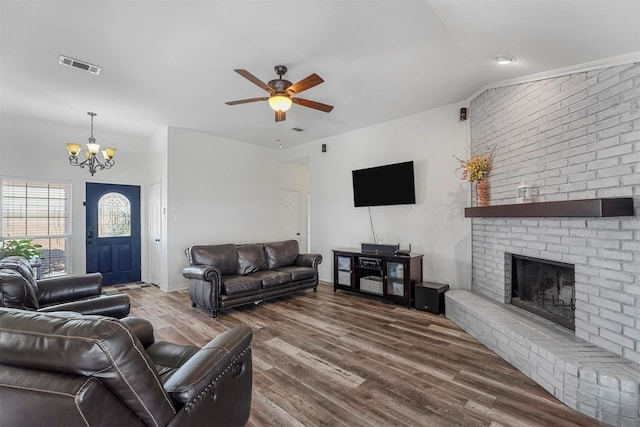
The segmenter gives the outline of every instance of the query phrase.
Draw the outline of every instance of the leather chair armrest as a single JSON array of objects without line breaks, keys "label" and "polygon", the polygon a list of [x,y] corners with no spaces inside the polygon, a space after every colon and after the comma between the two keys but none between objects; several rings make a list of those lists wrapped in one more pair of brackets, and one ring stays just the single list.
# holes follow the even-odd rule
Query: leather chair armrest
[{"label": "leather chair armrest", "polygon": [[146,348],[154,343],[155,339],[154,338],[153,326],[148,320],[141,318],[131,316],[133,317],[125,317],[119,320],[121,323],[126,324],[134,335],[138,338],[142,345]]},{"label": "leather chair armrest", "polygon": [[308,254],[300,253],[296,258],[294,265],[304,266],[307,267],[312,267],[317,270],[319,265],[323,260],[322,255],[318,254]]},{"label": "leather chair armrest", "polygon": [[213,283],[221,283],[221,273],[219,269],[213,266],[199,265],[195,265],[183,268],[183,277],[189,279],[193,279],[207,281]]},{"label": "leather chair armrest", "polygon": [[71,311],[85,315],[98,315],[111,317],[120,319],[128,315],[130,311],[130,301],[128,295],[124,294],[117,294],[115,295],[101,295],[97,297],[56,304],[52,304],[39,308],[39,312]]},{"label": "leather chair armrest", "polygon": [[73,276],[64,276],[42,279],[37,281],[38,287],[38,291],[37,296],[40,304],[45,305],[72,301],[101,295],[102,289],[102,275],[99,273],[89,273],[89,274]]},{"label": "leather chair armrest", "polygon": [[210,423],[214,420],[219,425],[244,425],[248,419],[249,415],[252,390],[252,367],[251,350],[252,330],[246,326],[237,326],[219,335],[202,348],[183,364],[163,385],[173,400],[179,412],[169,425],[198,425]]}]

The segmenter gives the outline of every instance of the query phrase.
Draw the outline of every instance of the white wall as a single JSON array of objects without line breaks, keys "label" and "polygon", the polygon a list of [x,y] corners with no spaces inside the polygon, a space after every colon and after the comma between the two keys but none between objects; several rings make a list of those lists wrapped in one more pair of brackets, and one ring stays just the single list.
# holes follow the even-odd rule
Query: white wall
[{"label": "white wall", "polygon": [[245,243],[278,240],[278,150],[225,139],[184,129],[169,128],[167,218],[168,235],[165,240],[167,246],[168,290],[178,289],[187,283],[182,276],[182,270],[187,264],[183,249],[197,244]]},{"label": "white wall", "polygon": [[[142,185],[143,278],[147,277],[147,186],[152,182],[162,182],[162,207],[168,209],[163,224],[163,255],[166,265],[161,288],[168,291],[185,287],[182,271],[186,263],[183,252],[189,245],[278,240],[278,191],[280,187],[309,188],[309,183],[303,179],[307,170],[305,166],[287,165],[280,162],[308,157],[311,173],[311,223],[312,251],[324,254],[320,275],[323,280],[332,281],[332,249],[338,247],[359,247],[360,243],[373,241],[367,208],[353,208],[351,170],[409,160],[416,162],[417,205],[372,208],[377,234],[384,243],[412,244],[413,252],[424,254],[424,280],[450,280],[453,288],[468,288],[470,283],[470,258],[469,225],[462,215],[469,198],[469,187],[455,172],[457,164],[452,155],[463,156],[467,140],[467,123],[457,121],[458,105],[451,105],[290,149],[279,150],[247,144],[178,128],[165,128],[148,141],[126,136],[101,133],[97,122],[95,136],[100,144],[118,147],[117,164],[112,170],[99,172],[92,179],[88,172],[68,165],[65,143],[72,141],[84,143],[89,136],[88,128],[73,128],[19,118],[0,117],[0,175],[68,180],[73,184],[72,219],[73,273],[85,272],[84,222],[85,181]],[[321,153],[321,143],[328,145],[327,153]]]},{"label": "white wall", "polygon": [[[354,208],[353,201],[351,170],[411,160],[415,162],[416,205],[372,207],[372,212],[377,236],[382,243],[412,245],[412,252],[424,254],[423,279],[444,282],[450,280],[452,288],[470,289],[470,223],[464,217],[464,208],[469,202],[469,184],[461,180],[456,170],[458,163],[452,156],[464,156],[467,145],[467,124],[458,120],[459,105],[451,105],[396,120],[281,151],[281,160],[311,157],[311,251],[323,254],[324,260],[320,267],[321,280],[333,281],[332,248],[359,248],[362,242],[373,242],[368,208]],[[321,143],[327,144],[327,153],[321,153]]]},{"label": "white wall", "polygon": [[115,160],[116,164],[112,169],[98,172],[92,177],[87,169],[71,166],[68,161],[67,142],[75,142],[85,145],[90,135],[90,121],[87,115],[87,126],[82,128],[68,127],[26,118],[1,115],[0,120],[0,176],[47,179],[72,182],[72,219],[71,223],[72,269],[73,274],[80,274],[86,272],[85,257],[85,210],[84,206],[86,182],[141,185],[142,227],[143,276],[145,272],[146,249],[146,189],[147,167],[146,158],[148,145],[146,141],[128,136],[100,132],[100,114],[95,118],[94,135],[98,143],[105,147],[113,146],[118,149]]}]

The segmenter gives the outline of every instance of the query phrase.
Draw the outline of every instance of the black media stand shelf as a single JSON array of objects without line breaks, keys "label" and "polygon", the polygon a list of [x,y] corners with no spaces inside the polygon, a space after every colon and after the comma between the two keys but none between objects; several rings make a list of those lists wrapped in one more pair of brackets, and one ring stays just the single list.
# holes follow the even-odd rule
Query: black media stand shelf
[{"label": "black media stand shelf", "polygon": [[410,308],[414,297],[413,285],[422,282],[422,269],[423,255],[419,254],[402,255],[386,254],[371,252],[364,252],[354,249],[334,249],[334,291],[343,290],[356,292],[379,296],[396,303],[405,305]]},{"label": "black media stand shelf", "polygon": [[606,198],[560,201],[548,202],[528,203],[465,208],[465,217],[603,217],[634,216],[633,198],[627,198]]}]

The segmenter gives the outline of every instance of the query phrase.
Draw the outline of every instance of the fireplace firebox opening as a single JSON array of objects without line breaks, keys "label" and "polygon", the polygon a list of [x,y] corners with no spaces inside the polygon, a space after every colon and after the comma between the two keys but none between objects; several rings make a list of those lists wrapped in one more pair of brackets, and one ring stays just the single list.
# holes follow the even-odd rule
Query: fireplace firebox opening
[{"label": "fireplace firebox opening", "polygon": [[575,331],[575,269],[573,265],[559,262],[534,258],[518,255],[512,255],[511,263],[512,269],[512,294],[511,303],[517,306],[556,323],[570,330]]}]

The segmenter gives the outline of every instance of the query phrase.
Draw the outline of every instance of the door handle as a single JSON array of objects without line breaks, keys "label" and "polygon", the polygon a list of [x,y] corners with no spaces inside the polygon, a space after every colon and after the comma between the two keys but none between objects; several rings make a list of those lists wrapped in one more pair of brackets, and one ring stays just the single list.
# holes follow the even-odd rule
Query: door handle
[{"label": "door handle", "polygon": [[92,244],[93,243],[92,239],[87,239],[87,244]]},{"label": "door handle", "polygon": [[155,242],[160,242],[160,239],[155,239]]},{"label": "door handle", "polygon": [[93,239],[93,232],[92,230],[88,230],[87,233],[87,238],[91,239],[92,237]]},{"label": "door handle", "polygon": [[295,234],[298,236],[300,236],[300,233],[298,232]]}]

